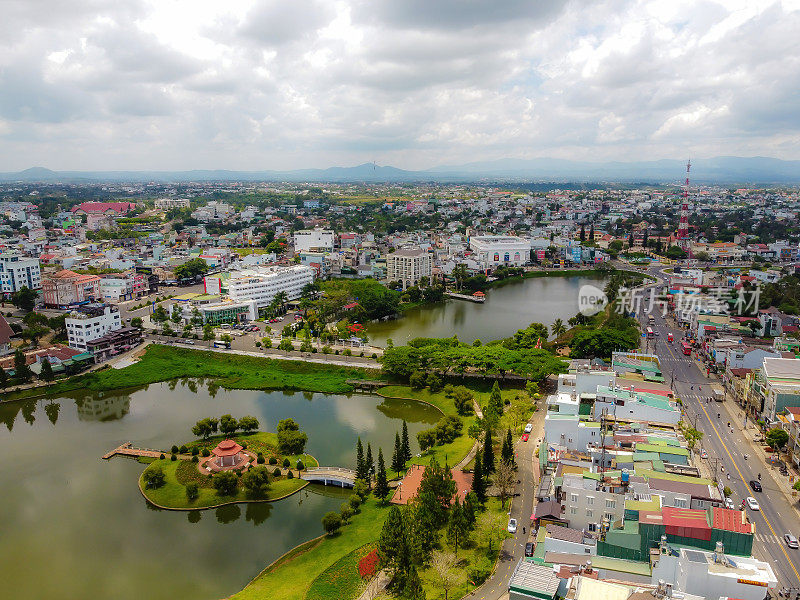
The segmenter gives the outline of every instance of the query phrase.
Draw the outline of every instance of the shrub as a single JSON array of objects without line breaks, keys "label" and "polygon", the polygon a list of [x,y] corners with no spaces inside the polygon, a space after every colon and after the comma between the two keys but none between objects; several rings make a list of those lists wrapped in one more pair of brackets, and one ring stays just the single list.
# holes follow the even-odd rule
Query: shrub
[{"label": "shrub", "polygon": [[171,453],[173,454],[177,454],[179,451],[179,449],[177,445],[173,445],[171,448]]},{"label": "shrub", "polygon": [[288,471],[286,477],[288,479],[293,479],[294,477],[294,476],[292,471]]},{"label": "shrub", "polygon": [[203,457],[209,457],[210,455],[210,451],[208,448],[204,448],[201,453]]},{"label": "shrub", "polygon": [[351,494],[348,499],[348,501],[352,509],[357,512],[362,502],[362,498],[356,494]]},{"label": "shrub", "polygon": [[281,473],[281,472],[280,468],[276,467],[273,471],[273,476],[276,477],[280,477]]},{"label": "shrub", "polygon": [[332,349],[329,345],[325,345],[322,349],[322,353],[327,355],[332,353]]},{"label": "shrub", "polygon": [[296,464],[296,470],[300,471],[305,470],[305,467],[303,462],[301,461],[303,460],[298,460]]},{"label": "shrub", "polygon": [[353,514],[353,510],[348,503],[343,503],[340,508],[340,514],[344,522],[349,521]]},{"label": "shrub", "polygon": [[365,355],[364,351],[361,351],[359,355],[360,357],[364,357]]},{"label": "shrub", "polygon": [[186,485],[186,494],[187,500],[192,501],[196,500],[199,496],[199,488],[197,482],[191,482]]},{"label": "shrub", "polygon": [[273,456],[271,456],[268,461],[270,465],[276,465],[278,462],[277,458]]},{"label": "shrub", "polygon": [[212,476],[212,484],[219,496],[232,496],[236,494],[238,483],[238,477],[233,472],[227,471],[223,471]]},{"label": "shrub", "polygon": [[290,468],[290,462],[288,458],[284,458],[282,465],[285,468]]},{"label": "shrub", "polygon": [[191,460],[194,463],[198,463],[199,461],[198,456],[194,455]]},{"label": "shrub", "polygon": [[490,574],[490,570],[484,567],[480,567],[476,566],[476,567],[469,569],[467,573],[469,579],[475,586],[479,585],[485,581]]},{"label": "shrub", "polygon": [[188,453],[188,449],[186,445],[181,445],[179,449],[179,453],[184,454]]},{"label": "shrub", "polygon": [[338,349],[337,348],[334,352],[335,355],[339,355],[340,353]]},{"label": "shrub", "polygon": [[193,447],[191,453],[194,457],[195,456],[199,455],[200,451],[199,448],[195,447]]},{"label": "shrub", "polygon": [[333,534],[341,528],[342,524],[342,519],[340,514],[332,511],[325,514],[322,519],[322,524],[324,529],[329,535]]},{"label": "shrub", "polygon": [[424,388],[427,380],[427,374],[421,371],[416,371],[411,374],[409,381],[410,385],[412,389],[420,390]]},{"label": "shrub", "polygon": [[313,353],[317,353],[318,351],[319,350],[315,347],[313,347],[311,352]]},{"label": "shrub", "polygon": [[246,441],[241,443],[242,449],[246,450],[248,446]]},{"label": "shrub", "polygon": [[371,357],[372,359],[376,359],[378,358],[376,353],[372,353]]},{"label": "shrub", "polygon": [[265,463],[265,459],[262,453],[260,451],[257,456],[257,463],[259,464],[263,464]]},{"label": "shrub", "polygon": [[352,356],[352,351],[348,348],[347,348],[343,350],[342,354],[345,356]]},{"label": "shrub", "polygon": [[161,460],[165,459],[165,457],[164,453],[162,453],[160,454],[160,458]]},{"label": "shrub", "polygon": [[380,560],[377,549],[375,549],[361,559],[358,564],[358,570],[359,574],[362,579],[370,579],[375,576]]},{"label": "shrub", "polygon": [[177,459],[177,458],[176,454],[172,453],[170,459],[172,461],[176,461]]}]

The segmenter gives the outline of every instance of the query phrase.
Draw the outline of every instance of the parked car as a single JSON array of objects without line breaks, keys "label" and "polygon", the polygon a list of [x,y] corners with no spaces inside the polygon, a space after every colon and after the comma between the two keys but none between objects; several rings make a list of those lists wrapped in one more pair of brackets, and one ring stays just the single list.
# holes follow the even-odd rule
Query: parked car
[{"label": "parked car", "polygon": [[530,434],[532,431],[532,425],[531,423],[527,423],[525,427],[524,432]]},{"label": "parked car", "polygon": [[736,508],[735,504],[731,498],[730,497],[726,497],[724,501],[724,505],[726,509],[728,509],[735,510]]},{"label": "parked car", "polygon": [[800,545],[796,537],[790,533],[785,533],[783,538],[788,548],[797,549]]},{"label": "parked car", "polygon": [[532,557],[533,555],[534,549],[534,545],[532,542],[528,542],[525,547],[525,556],[528,557]]},{"label": "parked car", "polygon": [[760,507],[758,503],[754,497],[747,497],[746,499],[746,503],[749,508],[754,511],[759,511]]},{"label": "parked car", "polygon": [[509,520],[507,529],[509,533],[516,533],[517,529],[517,523],[516,519],[511,519]]},{"label": "parked car", "polygon": [[754,492],[762,492],[762,487],[759,481],[755,480],[749,480],[749,485]]},{"label": "parked car", "polygon": [[529,434],[526,433],[521,436],[521,441],[523,442],[527,442],[529,438]]},{"label": "parked car", "polygon": [[708,458],[708,454],[706,450],[701,450],[701,451],[700,455],[702,459],[706,459]]}]

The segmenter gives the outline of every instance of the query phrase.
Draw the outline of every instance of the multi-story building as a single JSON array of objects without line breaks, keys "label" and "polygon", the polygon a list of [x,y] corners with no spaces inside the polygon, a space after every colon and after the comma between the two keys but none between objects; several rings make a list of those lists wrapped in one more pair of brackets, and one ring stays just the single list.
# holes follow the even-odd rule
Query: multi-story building
[{"label": "multi-story building", "polygon": [[208,276],[204,277],[205,293],[210,294],[227,294],[231,300],[238,302],[253,300],[259,309],[267,307],[278,294],[285,293],[288,300],[292,300],[299,297],[304,286],[313,283],[316,271],[313,267],[300,265],[285,267],[257,267]]},{"label": "multi-story building", "polygon": [[41,289],[42,286],[41,281],[40,264],[38,258],[30,258],[14,253],[4,253],[0,255],[0,284],[2,293],[9,294],[19,291],[21,288],[26,287],[33,290]]},{"label": "multi-story building", "polygon": [[789,358],[764,358],[760,369],[753,371],[749,393],[748,404],[755,407],[755,411],[769,424],[776,423],[778,414],[783,412],[787,407],[800,406],[800,360]]},{"label": "multi-story building", "polygon": [[390,281],[400,281],[403,289],[413,286],[423,277],[430,277],[432,273],[432,258],[431,254],[421,249],[409,248],[402,248],[386,256],[387,278]]},{"label": "multi-story building", "polygon": [[469,246],[475,254],[475,258],[485,270],[499,266],[521,266],[530,261],[531,244],[529,239],[512,236],[472,236],[469,240]]},{"label": "multi-story building", "polygon": [[68,345],[72,348],[84,351],[88,350],[88,342],[98,339],[109,333],[122,328],[122,322],[118,309],[109,305],[97,304],[89,304],[74,310],[66,317],[65,322],[67,333]]},{"label": "multi-story building", "polygon": [[87,349],[93,353],[95,364],[99,363],[137,346],[142,340],[141,330],[133,327],[124,327],[111,331],[99,337],[86,342]]},{"label": "multi-story building", "polygon": [[168,210],[176,208],[190,208],[190,200],[182,198],[163,198],[161,199],[155,199],[155,208],[159,210]]},{"label": "multi-story building", "polygon": [[334,247],[335,235],[332,230],[322,229],[314,229],[310,230],[303,230],[294,232],[294,249],[296,253],[300,252],[319,251],[332,251]]},{"label": "multi-story building", "polygon": [[44,305],[51,307],[64,307],[89,301],[94,301],[100,299],[100,276],[88,274],[81,274],[66,269],[57,272],[49,278],[42,280],[43,297]]}]

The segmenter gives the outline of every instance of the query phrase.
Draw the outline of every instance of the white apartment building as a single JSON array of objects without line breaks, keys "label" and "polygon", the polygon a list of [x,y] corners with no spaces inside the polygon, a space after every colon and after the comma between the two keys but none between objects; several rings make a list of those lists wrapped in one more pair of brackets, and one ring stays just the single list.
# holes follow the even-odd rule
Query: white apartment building
[{"label": "white apartment building", "polygon": [[619,520],[624,516],[625,495],[609,491],[597,490],[598,482],[593,479],[585,478],[581,475],[573,474],[565,474],[563,480],[562,489],[562,503],[565,507],[565,511],[562,517],[569,522],[569,527],[589,532],[598,532],[605,518],[612,522]]},{"label": "white apartment building", "polygon": [[0,255],[0,287],[3,294],[10,294],[19,291],[23,286],[33,290],[41,289],[41,276],[39,258],[29,258],[13,253],[4,253]]},{"label": "white apartment building", "polygon": [[521,266],[530,261],[531,244],[529,239],[512,236],[472,236],[469,240],[469,246],[475,254],[475,259],[486,269],[502,266]]},{"label": "white apartment building", "polygon": [[414,248],[403,248],[391,253],[386,256],[387,276],[387,281],[400,281],[404,290],[414,285],[423,277],[430,277],[432,273],[432,255],[422,249]]},{"label": "white apartment building", "polygon": [[235,271],[219,275],[206,276],[204,280],[206,294],[219,294],[226,293],[231,300],[238,302],[252,300],[256,302],[257,308],[266,308],[275,296],[281,292],[285,292],[289,301],[299,297],[304,286],[314,281],[316,271],[313,267],[300,265],[285,267],[257,267]]},{"label": "white apartment building", "polygon": [[163,198],[161,199],[155,199],[155,208],[159,210],[168,210],[176,208],[190,208],[190,200],[183,198]]},{"label": "white apartment building", "polygon": [[302,230],[294,232],[294,250],[296,253],[314,251],[332,251],[334,247],[335,235],[332,230],[315,228],[311,230]]},{"label": "white apartment building", "polygon": [[66,317],[65,322],[69,347],[83,351],[87,349],[87,343],[122,328],[122,323],[118,308],[107,305],[87,305],[73,311]]}]

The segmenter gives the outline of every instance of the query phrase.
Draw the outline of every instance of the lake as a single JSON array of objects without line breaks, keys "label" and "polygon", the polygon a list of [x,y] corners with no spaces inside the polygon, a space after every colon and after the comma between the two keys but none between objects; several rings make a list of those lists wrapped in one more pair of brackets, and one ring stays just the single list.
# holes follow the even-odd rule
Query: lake
[{"label": "lake", "polygon": [[484,342],[509,336],[533,322],[540,322],[549,327],[557,317],[565,322],[578,312],[578,295],[580,287],[585,284],[592,284],[602,289],[605,284],[604,279],[577,276],[531,278],[494,287],[488,291],[486,301],[480,304],[462,300],[451,300],[431,306],[421,307],[407,311],[401,319],[370,324],[367,329],[371,343],[382,347],[390,337],[396,345],[402,345],[416,337],[450,337],[457,334],[461,341],[472,343],[476,338]]},{"label": "lake", "polygon": [[238,591],[268,564],[293,547],[323,533],[320,520],[325,511],[336,510],[351,492],[312,484],[287,499],[275,503],[235,505],[205,511],[177,512],[153,509],[140,494],[136,481],[145,466],[125,457],[103,461],[100,456],[127,440],[146,447],[167,449],[193,439],[190,428],[199,418],[229,413],[236,417],[252,415],[260,419],[261,429],[274,431],[280,418],[293,417],[310,436],[306,450],[323,464],[354,467],[356,437],[372,444],[375,458],[380,445],[389,463],[396,433],[407,420],[413,452],[418,452],[415,433],[434,424],[441,414],[429,405],[410,401],[386,400],[370,395],[329,395],[309,393],[216,390],[192,379],[118,392],[73,394],[63,398],[0,405],[0,488],[3,492],[3,509],[0,513],[0,573],[4,598],[27,599],[113,598],[117,600],[152,600],[184,598],[217,600]]}]

